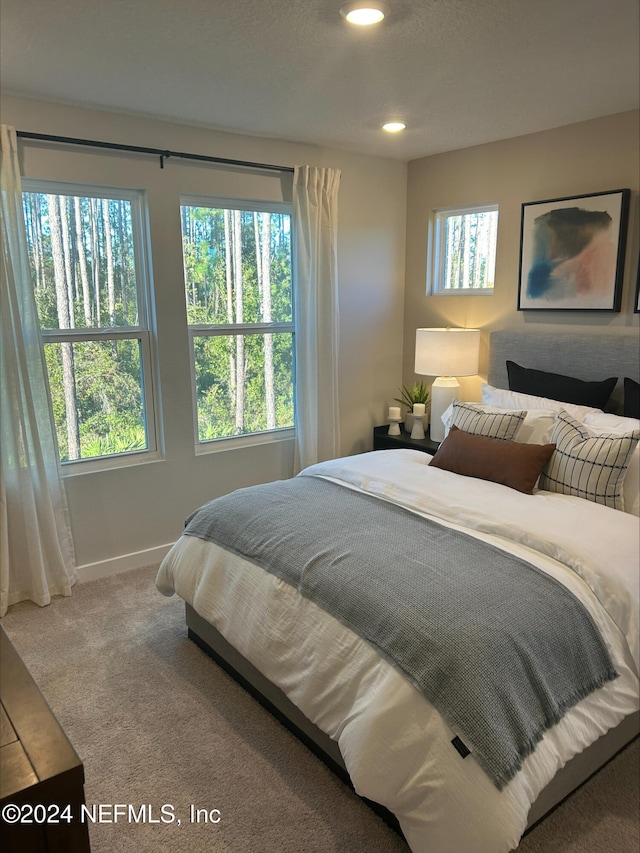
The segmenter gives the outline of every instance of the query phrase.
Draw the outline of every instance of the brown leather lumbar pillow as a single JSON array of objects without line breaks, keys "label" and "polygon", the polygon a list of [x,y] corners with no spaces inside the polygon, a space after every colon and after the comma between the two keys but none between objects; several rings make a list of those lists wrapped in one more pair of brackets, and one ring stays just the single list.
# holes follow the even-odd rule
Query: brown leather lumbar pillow
[{"label": "brown leather lumbar pillow", "polygon": [[498,483],[531,495],[541,472],[555,450],[555,444],[531,445],[467,433],[453,425],[447,437],[431,460],[429,465],[460,474]]}]

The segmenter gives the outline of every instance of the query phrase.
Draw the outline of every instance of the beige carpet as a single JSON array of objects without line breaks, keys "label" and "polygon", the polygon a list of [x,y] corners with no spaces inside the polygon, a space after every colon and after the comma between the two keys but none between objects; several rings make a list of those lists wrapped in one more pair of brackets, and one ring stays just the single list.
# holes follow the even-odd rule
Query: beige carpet
[{"label": "beige carpet", "polygon": [[[173,824],[124,822],[95,824],[89,828],[93,853],[155,853],[160,850],[185,853],[407,853],[408,847],[317,759],[186,637],[182,601],[162,597],[154,587],[155,566],[76,586],[70,599],[58,598],[46,609],[25,602],[10,609],[2,622],[85,764],[87,804],[149,804],[154,821],[162,819],[161,806],[173,806]],[[518,853],[636,853],[640,847],[638,811],[639,777],[639,740],[635,742],[521,841]],[[190,823],[190,805],[220,815],[219,823]]]}]

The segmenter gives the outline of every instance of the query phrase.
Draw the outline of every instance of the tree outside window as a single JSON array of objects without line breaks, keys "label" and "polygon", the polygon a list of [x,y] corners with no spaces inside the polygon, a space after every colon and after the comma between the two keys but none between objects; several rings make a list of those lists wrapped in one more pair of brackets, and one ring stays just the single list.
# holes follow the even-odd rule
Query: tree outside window
[{"label": "tree outside window", "polygon": [[32,280],[41,327],[60,457],[63,463],[156,450],[156,439],[150,376],[151,346],[147,307],[148,284],[143,221],[143,198],[140,192],[55,184],[24,180],[23,207]]},{"label": "tree outside window", "polygon": [[222,200],[184,198],[181,207],[185,291],[194,377],[194,393],[198,442],[290,428],[294,426],[294,327],[291,270],[291,218],[288,205],[253,202],[242,208],[236,201],[230,206]]},{"label": "tree outside window", "polygon": [[429,274],[432,293],[447,293],[492,292],[494,285],[498,219],[498,205],[485,205],[476,207],[450,208],[435,211],[430,242]]}]

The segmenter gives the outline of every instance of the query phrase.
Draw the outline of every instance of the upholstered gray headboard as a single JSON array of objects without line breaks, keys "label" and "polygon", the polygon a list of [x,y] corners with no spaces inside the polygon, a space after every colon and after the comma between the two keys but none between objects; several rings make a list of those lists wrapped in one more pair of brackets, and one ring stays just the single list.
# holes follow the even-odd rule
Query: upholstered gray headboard
[{"label": "upholstered gray headboard", "polygon": [[495,387],[508,388],[506,361],[511,359],[522,366],[572,376],[580,379],[597,381],[613,376],[618,376],[618,382],[611,399],[610,410],[622,413],[623,383],[625,376],[640,382],[640,336],[637,331],[628,332],[595,334],[587,331],[568,334],[564,331],[498,330],[490,333],[488,382]]}]

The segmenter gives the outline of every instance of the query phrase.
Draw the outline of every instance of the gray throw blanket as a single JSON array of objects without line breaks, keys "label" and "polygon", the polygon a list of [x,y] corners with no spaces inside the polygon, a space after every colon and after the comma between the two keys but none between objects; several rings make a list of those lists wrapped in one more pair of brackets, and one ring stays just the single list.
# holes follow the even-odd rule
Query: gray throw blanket
[{"label": "gray throw blanket", "polygon": [[357,633],[393,665],[436,707],[453,730],[469,749],[500,790],[511,780],[548,728],[559,721],[567,709],[617,675],[600,633],[588,611],[563,585],[535,567],[488,544],[386,502],[318,478],[307,476],[239,490],[203,506],[189,519],[184,533],[208,540],[242,556],[285,581]]}]

